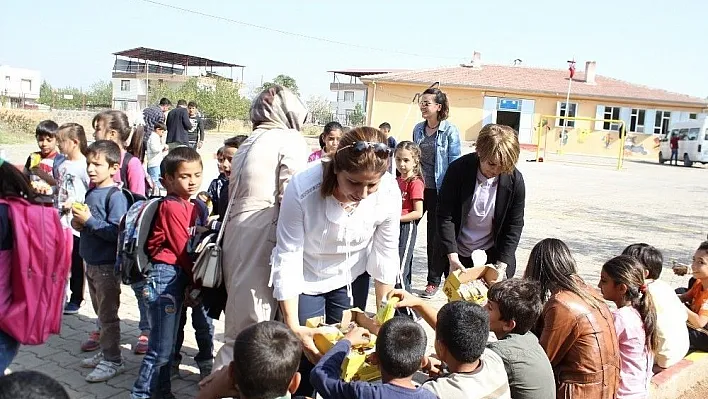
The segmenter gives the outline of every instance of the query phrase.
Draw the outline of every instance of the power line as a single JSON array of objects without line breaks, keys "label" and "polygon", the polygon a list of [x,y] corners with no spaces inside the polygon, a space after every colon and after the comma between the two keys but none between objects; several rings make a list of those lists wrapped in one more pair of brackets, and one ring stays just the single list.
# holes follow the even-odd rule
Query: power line
[{"label": "power line", "polygon": [[373,51],[410,56],[423,58],[459,60],[461,58],[436,55],[431,55],[405,52],[401,51],[368,46],[328,39],[326,38],[288,31],[238,20],[216,15],[206,13],[156,1],[150,0],[135,0],[142,2],[175,10],[227,22],[263,30],[279,33],[285,35],[303,38],[333,44]]}]

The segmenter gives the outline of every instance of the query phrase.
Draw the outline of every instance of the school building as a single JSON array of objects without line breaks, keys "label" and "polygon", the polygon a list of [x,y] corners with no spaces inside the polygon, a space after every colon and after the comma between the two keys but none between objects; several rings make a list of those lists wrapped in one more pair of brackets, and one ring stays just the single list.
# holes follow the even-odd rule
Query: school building
[{"label": "school building", "polygon": [[[406,71],[366,76],[359,78],[367,87],[367,125],[376,126],[385,121],[392,124],[392,132],[397,139],[410,139],[414,125],[421,121],[417,95],[436,83],[447,94],[450,105],[449,120],[459,128],[462,140],[474,141],[484,124],[495,123],[511,126],[519,132],[519,141],[527,147],[534,147],[541,139],[541,146],[550,151],[563,145],[564,151],[597,155],[614,156],[622,144],[628,156],[656,157],[660,134],[666,134],[669,123],[700,118],[708,114],[708,100],[631,83],[596,74],[596,62],[587,62],[584,71],[576,71],[571,84],[569,105],[565,104],[569,83],[569,70],[503,65],[483,65],[479,53],[475,53],[471,63],[453,67]],[[602,120],[622,120],[626,127],[626,139],[619,143],[620,124]],[[568,120],[564,135],[563,130],[566,109],[570,117],[599,119],[594,121]]]}]

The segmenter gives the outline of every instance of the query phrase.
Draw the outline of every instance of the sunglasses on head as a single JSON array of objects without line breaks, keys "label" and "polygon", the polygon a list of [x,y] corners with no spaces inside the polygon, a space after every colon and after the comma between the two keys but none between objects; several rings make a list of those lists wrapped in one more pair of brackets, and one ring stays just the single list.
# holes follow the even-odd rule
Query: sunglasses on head
[{"label": "sunglasses on head", "polygon": [[390,149],[386,143],[372,142],[362,141],[358,141],[350,145],[345,146],[337,150],[337,152],[349,148],[353,149],[354,151],[361,152],[371,149],[378,154],[383,154],[390,155]]}]

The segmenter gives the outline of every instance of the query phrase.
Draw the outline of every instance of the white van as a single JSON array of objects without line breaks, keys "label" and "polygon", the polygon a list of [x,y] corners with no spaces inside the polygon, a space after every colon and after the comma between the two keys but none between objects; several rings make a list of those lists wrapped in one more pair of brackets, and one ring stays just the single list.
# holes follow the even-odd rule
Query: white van
[{"label": "white van", "polygon": [[671,155],[670,138],[674,135],[679,136],[678,153],[678,159],[683,162],[683,165],[689,167],[695,162],[699,162],[703,164],[708,163],[708,118],[704,118],[674,123],[669,128],[668,134],[661,137],[658,157],[660,165],[670,160]]}]

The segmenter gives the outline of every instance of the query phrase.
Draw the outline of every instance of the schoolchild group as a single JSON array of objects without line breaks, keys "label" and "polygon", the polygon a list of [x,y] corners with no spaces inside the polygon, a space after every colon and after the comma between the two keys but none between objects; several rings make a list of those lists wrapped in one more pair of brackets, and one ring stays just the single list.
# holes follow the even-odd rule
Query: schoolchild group
[{"label": "schoolchild group", "polygon": [[[490,286],[485,307],[468,302],[450,302],[437,311],[424,301],[437,293],[441,277],[430,279],[420,296],[412,294],[412,263],[418,223],[425,212],[431,213],[429,192],[439,195],[436,140],[442,122],[451,133],[450,170],[460,156],[459,132],[442,117],[435,126],[426,125],[420,138],[396,143],[386,122],[378,126],[388,139],[389,168],[395,174],[401,196],[399,247],[400,267],[397,287],[386,296],[399,298],[397,307],[408,312],[381,325],[376,337],[376,362],[381,371],[382,383],[345,382],[340,378],[342,362],[349,351],[369,342],[371,333],[363,328],[352,329],[318,360],[308,376],[300,374],[304,350],[300,337],[279,321],[264,321],[242,330],[235,341],[233,362],[219,370],[213,370],[214,331],[209,302],[216,294],[195,298],[189,295],[195,285],[191,275],[194,259],[187,249],[198,227],[217,229],[226,216],[232,160],[247,136],[230,137],[216,153],[219,175],[202,193],[203,161],[196,149],[204,139],[169,147],[163,142],[168,129],[161,118],[135,130],[124,113],[115,110],[98,113],[93,120],[94,140],[89,146],[83,126],[42,121],[35,130],[39,151],[30,155],[22,173],[0,158],[1,197],[19,196],[51,199],[63,224],[73,232],[73,250],[64,315],[76,314],[83,302],[85,280],[97,319],[96,328],[81,345],[82,351],[97,353],[81,362],[89,382],[105,382],[125,371],[121,350],[120,309],[121,280],[115,268],[121,220],[136,198],[160,191],[164,193],[145,248],[153,266],[148,279],[130,285],[138,301],[140,333],[132,351],[145,355],[131,392],[133,398],[172,398],[171,380],[178,375],[187,312],[189,308],[199,350],[195,358],[202,379],[199,398],[233,397],[273,399],[294,395],[305,378],[321,398],[568,398],[585,393],[600,398],[648,398],[650,376],[680,361],[690,349],[708,351],[708,242],[701,243],[693,255],[692,273],[695,279],[680,295],[659,278],[664,265],[660,250],[646,244],[633,244],[602,266],[597,291],[584,283],[567,246],[560,240],[546,239],[534,246],[522,279],[510,277]],[[341,149],[340,141],[350,133],[337,122],[330,122],[320,136],[320,148],[309,156],[308,162],[318,162]],[[518,138],[512,129],[485,127],[478,138],[478,148],[511,148],[518,160]],[[9,366],[19,344],[0,329],[0,372]],[[12,251],[14,238],[9,230],[7,205],[0,204],[0,251]],[[468,218],[472,217],[486,180],[495,194],[495,182],[481,166]],[[427,337],[421,319],[435,331],[435,355],[427,356]],[[433,91],[421,108],[446,102],[444,94]],[[430,376],[422,384],[413,379],[422,371]],[[6,282],[0,280],[0,314],[3,288],[12,291]],[[611,312],[605,301],[613,303],[617,309]],[[22,188],[28,181],[34,194]],[[503,272],[506,262],[497,263]]]}]

